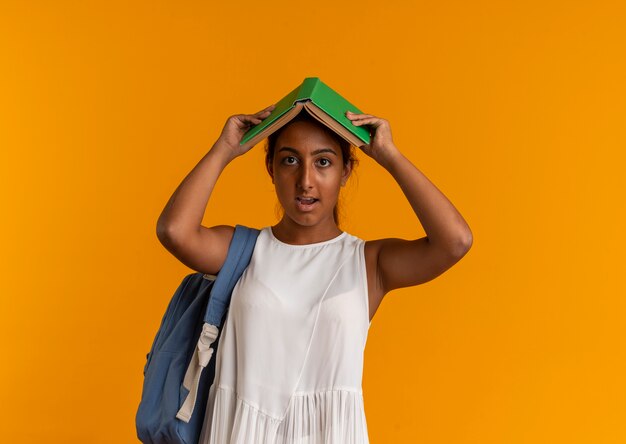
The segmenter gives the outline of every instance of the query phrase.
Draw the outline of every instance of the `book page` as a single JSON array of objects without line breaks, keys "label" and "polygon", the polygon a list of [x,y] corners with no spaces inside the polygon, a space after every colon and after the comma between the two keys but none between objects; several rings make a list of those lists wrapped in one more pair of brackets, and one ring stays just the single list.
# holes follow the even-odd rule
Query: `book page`
[{"label": "book page", "polygon": [[282,127],[294,118],[301,110],[304,106],[302,102],[296,102],[293,107],[287,112],[270,125],[248,141],[247,144],[253,146],[276,131]]},{"label": "book page", "polygon": [[307,111],[321,123],[328,127],[343,138],[345,140],[351,144],[358,147],[364,144],[364,142],[352,133],[328,114],[322,110],[311,101],[306,101],[304,106]]}]

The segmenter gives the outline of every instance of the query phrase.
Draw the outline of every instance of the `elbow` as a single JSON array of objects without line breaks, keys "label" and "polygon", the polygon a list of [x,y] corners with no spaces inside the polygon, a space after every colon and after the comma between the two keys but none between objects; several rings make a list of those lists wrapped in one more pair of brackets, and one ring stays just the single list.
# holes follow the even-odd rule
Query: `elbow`
[{"label": "elbow", "polygon": [[464,256],[465,256],[470,249],[473,243],[473,237],[471,231],[468,229],[464,229],[448,239],[444,245],[443,249],[447,252],[450,257],[456,261],[460,260]]},{"label": "elbow", "polygon": [[157,223],[156,230],[157,237],[162,244],[166,247],[181,243],[190,238],[193,234],[193,230],[188,229],[184,229],[180,227],[167,224]]},{"label": "elbow", "polygon": [[[469,234],[465,235],[454,236],[442,243],[438,243],[438,249],[444,252],[448,258],[454,262],[456,262],[466,255],[473,243],[473,238],[470,232]],[[428,242],[432,244],[432,240],[427,237]]]},{"label": "elbow", "polygon": [[465,256],[472,246],[473,242],[473,236],[471,230],[468,228],[465,233],[460,236],[456,243],[455,254],[458,258]]},{"label": "elbow", "polygon": [[170,244],[172,240],[175,236],[174,231],[171,227],[161,223],[157,222],[156,230],[156,234],[158,239],[163,245]]}]

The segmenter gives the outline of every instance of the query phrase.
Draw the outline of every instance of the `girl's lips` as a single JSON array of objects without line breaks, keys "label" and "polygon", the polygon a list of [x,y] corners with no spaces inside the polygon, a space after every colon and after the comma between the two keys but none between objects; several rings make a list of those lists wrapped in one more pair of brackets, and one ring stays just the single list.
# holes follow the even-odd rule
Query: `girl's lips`
[{"label": "girl's lips", "polygon": [[315,207],[318,201],[316,198],[312,203],[306,203],[302,202],[299,198],[296,198],[296,207],[301,211],[306,211],[304,212],[311,211]]}]

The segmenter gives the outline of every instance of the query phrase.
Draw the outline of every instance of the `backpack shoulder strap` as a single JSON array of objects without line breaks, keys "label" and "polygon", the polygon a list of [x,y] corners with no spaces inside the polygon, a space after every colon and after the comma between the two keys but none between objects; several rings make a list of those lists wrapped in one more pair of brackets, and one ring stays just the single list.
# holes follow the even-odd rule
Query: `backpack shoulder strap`
[{"label": "backpack shoulder strap", "polygon": [[259,234],[260,230],[240,225],[236,225],[233,237],[230,244],[226,259],[212,287],[204,318],[204,322],[219,327],[225,313],[230,303],[232,291],[237,282],[250,262],[256,241]]},{"label": "backpack shoulder strap", "polygon": [[222,317],[229,305],[232,291],[250,261],[258,235],[261,231],[240,225],[236,225],[234,234],[227,255],[225,262],[212,285],[201,333],[196,347],[184,377],[183,385],[189,392],[175,417],[188,423],[192,417],[197,398],[201,375],[203,370],[208,364],[213,354],[214,348],[211,346],[218,336]]}]

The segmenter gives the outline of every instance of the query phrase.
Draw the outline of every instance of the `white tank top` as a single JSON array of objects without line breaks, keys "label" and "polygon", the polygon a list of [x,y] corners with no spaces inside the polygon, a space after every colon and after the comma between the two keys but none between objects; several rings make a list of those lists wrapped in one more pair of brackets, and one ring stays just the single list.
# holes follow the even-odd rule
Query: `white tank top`
[{"label": "white tank top", "polygon": [[370,324],[364,248],[365,241],[345,232],[330,240],[311,244],[293,245],[277,240],[269,226],[262,229],[257,239],[251,261],[234,288],[228,314],[223,326],[216,356],[216,376],[210,389],[205,418],[199,443],[204,444],[323,444],[369,444],[362,392],[363,356]]}]

